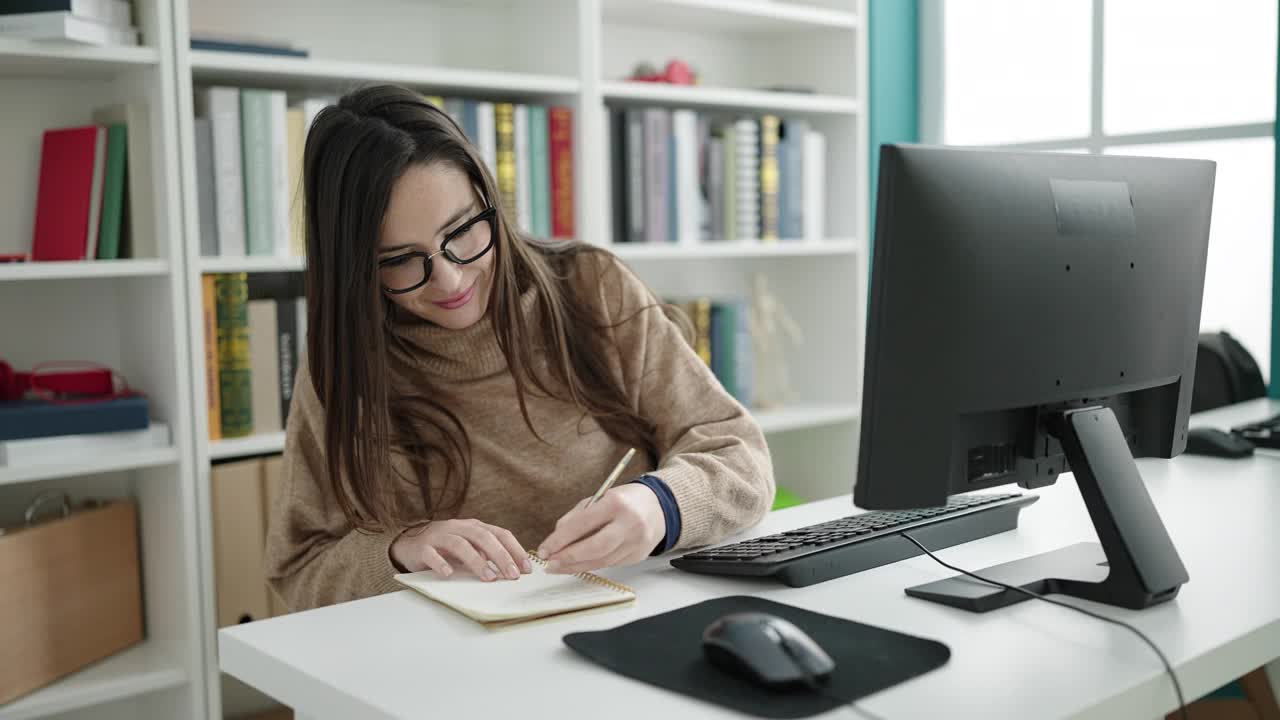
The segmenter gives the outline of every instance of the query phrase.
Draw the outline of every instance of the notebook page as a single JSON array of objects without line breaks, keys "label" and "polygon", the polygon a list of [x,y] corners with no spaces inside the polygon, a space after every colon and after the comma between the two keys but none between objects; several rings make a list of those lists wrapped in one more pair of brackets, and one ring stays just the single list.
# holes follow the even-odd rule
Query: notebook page
[{"label": "notebook page", "polygon": [[539,560],[534,560],[532,572],[513,581],[503,580],[484,582],[468,573],[458,572],[446,579],[430,571],[395,575],[396,581],[481,622],[489,622],[562,613],[632,600],[636,597],[628,588],[611,585],[601,578],[591,581],[596,576],[559,575],[547,573]]}]

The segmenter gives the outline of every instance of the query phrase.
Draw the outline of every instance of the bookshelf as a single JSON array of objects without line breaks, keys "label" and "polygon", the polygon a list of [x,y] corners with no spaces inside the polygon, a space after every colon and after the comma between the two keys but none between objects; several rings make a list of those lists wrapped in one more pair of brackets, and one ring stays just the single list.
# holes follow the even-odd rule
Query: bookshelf
[{"label": "bookshelf", "polygon": [[[806,499],[848,493],[856,458],[868,232],[865,0],[548,0],[531,4],[500,0],[370,0],[357,4],[335,0],[135,0],[145,45],[138,48],[71,47],[0,39],[0,89],[16,102],[0,132],[0,182],[15,190],[0,200],[0,252],[24,251],[29,237],[39,134],[44,128],[87,123],[92,108],[127,97],[144,97],[152,109],[158,257],[107,262],[0,265],[0,332],[21,341],[6,343],[7,360],[18,367],[57,356],[112,364],[153,399],[155,415],[171,423],[173,448],[0,471],[0,506],[21,502],[42,487],[134,496],[141,512],[147,642],[1,709],[0,719],[56,716],[221,718],[259,710],[264,700],[225,680],[218,671],[210,478],[212,463],[282,451],[283,432],[209,442],[204,378],[201,279],[205,273],[294,274],[304,269],[302,258],[200,256],[193,126],[194,92],[213,84],[286,90],[291,100],[344,91],[363,82],[395,82],[435,95],[565,105],[574,109],[575,225],[579,239],[611,248],[663,296],[747,297],[759,273],[796,321],[802,338],[784,351],[795,396],[782,406],[755,412],[767,434],[779,482]],[[825,236],[808,241],[633,244],[612,239],[609,109],[628,107],[689,108],[723,117],[744,113],[803,118],[827,138]],[[266,57],[188,50],[191,31],[261,35],[264,29],[311,51],[311,58]],[[690,88],[623,81],[639,59],[660,65],[670,58],[683,58],[700,74],[701,86]]]},{"label": "bookshelf", "polygon": [[148,129],[143,137],[152,150],[149,170],[153,215],[140,225],[154,228],[141,246],[155,248],[139,258],[98,261],[0,264],[0,336],[4,336],[4,360],[21,370],[52,360],[92,361],[110,366],[147,397],[152,418],[168,423],[173,441],[169,447],[0,467],[0,524],[9,525],[34,496],[46,490],[66,490],[74,499],[128,497],[138,502],[145,640],[140,644],[87,667],[0,708],[0,718],[40,718],[72,714],[107,718],[206,717],[204,623],[198,611],[203,593],[198,569],[205,560],[198,535],[186,304],[186,287],[173,52],[173,7],[169,0],[134,0],[133,19],[143,38],[139,47],[98,47],[0,38],[0,91],[6,97],[0,133],[0,181],[7,190],[0,199],[0,253],[30,253],[43,131],[89,124],[96,109],[118,103],[145,103]]}]

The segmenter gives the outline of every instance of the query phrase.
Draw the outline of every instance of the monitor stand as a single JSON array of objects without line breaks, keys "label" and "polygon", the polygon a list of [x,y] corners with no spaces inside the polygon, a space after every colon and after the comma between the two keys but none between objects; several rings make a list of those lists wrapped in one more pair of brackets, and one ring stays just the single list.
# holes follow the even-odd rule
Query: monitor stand
[{"label": "monitor stand", "polygon": [[[1101,543],[1082,543],[974,572],[1039,594],[1063,594],[1132,609],[1141,609],[1172,599],[1189,577],[1151,500],[1116,417],[1109,407],[1094,406],[1064,411],[1052,416],[1049,430],[1061,443]],[[1029,599],[1026,595],[961,575],[905,589],[908,595],[976,612],[993,610]]]}]

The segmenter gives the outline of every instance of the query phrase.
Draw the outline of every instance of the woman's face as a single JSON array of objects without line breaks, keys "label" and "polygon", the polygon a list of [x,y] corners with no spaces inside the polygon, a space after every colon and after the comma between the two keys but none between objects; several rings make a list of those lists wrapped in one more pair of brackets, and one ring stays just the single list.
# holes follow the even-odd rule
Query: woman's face
[{"label": "woman's face", "polygon": [[[486,208],[464,172],[444,163],[410,166],[393,186],[378,245],[379,280],[387,297],[408,312],[442,327],[458,330],[471,326],[483,317],[487,309],[496,252],[492,247],[475,261],[459,265],[440,250],[446,249],[462,260],[481,252],[490,241],[495,220],[483,220],[458,233],[461,228]],[[422,280],[423,256],[404,256],[416,252],[432,254],[428,283],[405,293],[386,292],[413,286]]]}]

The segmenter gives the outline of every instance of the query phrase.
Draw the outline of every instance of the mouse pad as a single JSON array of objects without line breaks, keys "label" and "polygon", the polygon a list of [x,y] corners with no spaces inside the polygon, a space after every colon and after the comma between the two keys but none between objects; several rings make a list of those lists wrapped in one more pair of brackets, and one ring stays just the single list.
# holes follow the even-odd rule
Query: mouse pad
[{"label": "mouse pad", "polygon": [[[948,661],[951,650],[942,643],[818,613],[751,596],[732,596],[714,599],[622,625],[611,630],[568,634],[562,639],[572,650],[621,675],[762,718],[799,718],[825,712],[940,667]],[[835,669],[818,694],[807,688],[769,690],[712,665],[704,657],[701,640],[704,629],[721,616],[738,612],[763,612],[787,619],[810,636],[835,660]]]}]

